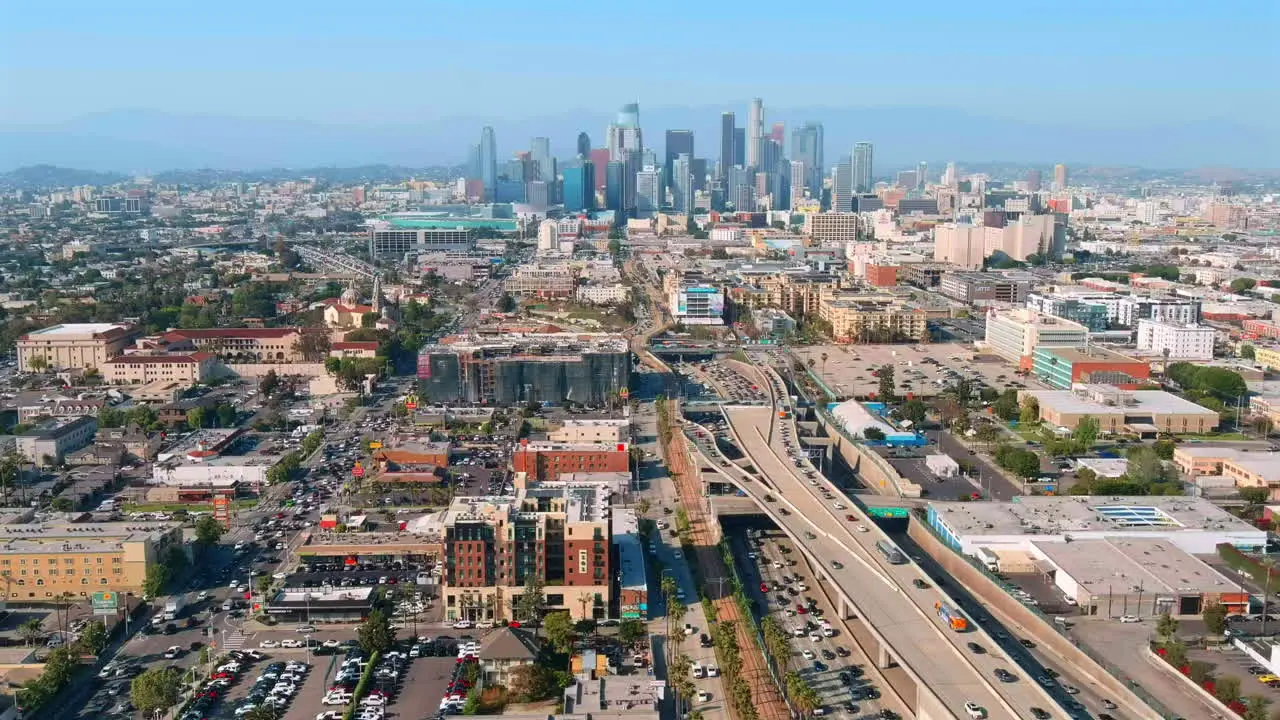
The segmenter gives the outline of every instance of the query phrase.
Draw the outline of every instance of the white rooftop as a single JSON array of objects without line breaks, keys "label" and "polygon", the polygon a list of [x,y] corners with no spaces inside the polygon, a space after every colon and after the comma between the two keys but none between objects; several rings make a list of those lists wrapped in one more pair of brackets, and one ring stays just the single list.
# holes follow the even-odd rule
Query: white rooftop
[{"label": "white rooftop", "polygon": [[29,335],[83,335],[104,333],[116,328],[124,328],[128,326],[116,323],[67,323],[52,326],[30,332]]}]

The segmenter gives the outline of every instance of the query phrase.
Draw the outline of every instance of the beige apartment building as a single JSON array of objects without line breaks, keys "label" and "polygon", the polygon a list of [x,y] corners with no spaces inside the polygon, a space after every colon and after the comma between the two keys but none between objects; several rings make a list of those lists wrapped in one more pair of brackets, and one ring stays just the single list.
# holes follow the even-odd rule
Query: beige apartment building
[{"label": "beige apartment building", "polygon": [[574,444],[600,443],[609,444],[628,442],[630,438],[630,420],[623,418],[614,419],[608,418],[596,419],[568,419],[558,428],[548,433],[548,441],[553,443]]},{"label": "beige apartment building", "polygon": [[732,287],[728,293],[735,304],[747,311],[763,308],[777,308],[783,310],[793,317],[817,314],[822,300],[836,296],[840,291],[840,281],[837,276],[828,274],[779,272],[765,275],[742,275],[743,285]]},{"label": "beige apartment building", "polygon": [[510,278],[505,281],[504,288],[507,293],[516,296],[551,297],[570,297],[574,294],[576,277],[571,267],[566,264],[524,264],[516,267]]},{"label": "beige apartment building", "polygon": [[133,522],[125,523],[37,523],[0,526],[0,578],[5,585],[9,602],[45,602],[65,592],[77,597],[86,597],[95,592],[109,591],[142,596],[147,566],[164,562],[170,547],[182,547],[182,529],[177,524]]},{"label": "beige apartment building", "polygon": [[19,372],[50,370],[101,368],[109,360],[121,354],[141,332],[128,324],[96,323],[74,323],[56,325],[31,332],[20,337],[16,343]]},{"label": "beige apartment building", "polygon": [[878,342],[916,342],[924,338],[927,332],[926,314],[923,310],[907,307],[895,298],[883,296],[837,296],[823,299],[819,306],[819,317],[831,325],[833,338],[838,342]]},{"label": "beige apartment building", "polygon": [[215,362],[213,354],[199,352],[188,354],[163,354],[157,355],[135,354],[120,355],[106,362],[101,368],[103,376],[110,384],[140,385],[159,381],[178,382],[188,385],[202,382],[210,376]]}]

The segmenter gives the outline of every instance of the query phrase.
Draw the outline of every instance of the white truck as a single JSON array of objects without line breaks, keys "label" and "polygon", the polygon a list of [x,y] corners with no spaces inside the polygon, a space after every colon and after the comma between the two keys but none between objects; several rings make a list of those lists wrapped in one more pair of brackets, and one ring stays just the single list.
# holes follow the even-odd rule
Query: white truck
[{"label": "white truck", "polygon": [[185,599],[183,595],[175,595],[166,600],[163,616],[165,621],[173,621],[180,617],[182,612],[185,607]]}]

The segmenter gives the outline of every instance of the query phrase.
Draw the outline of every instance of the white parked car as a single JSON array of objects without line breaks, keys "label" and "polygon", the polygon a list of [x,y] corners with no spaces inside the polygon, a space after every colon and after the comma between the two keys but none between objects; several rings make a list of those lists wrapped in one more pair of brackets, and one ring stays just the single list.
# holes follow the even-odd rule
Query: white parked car
[{"label": "white parked car", "polygon": [[984,720],[987,716],[987,712],[984,708],[971,701],[965,703],[964,708],[969,718],[973,720]]},{"label": "white parked car", "polygon": [[281,648],[300,648],[304,647],[303,641],[299,640],[292,639],[289,639],[281,641]]},{"label": "white parked car", "polygon": [[816,657],[815,653],[811,650],[805,648],[802,652],[802,656],[807,660],[814,660]]},{"label": "white parked car", "polygon": [[1122,615],[1119,620],[1122,623],[1138,623],[1142,620],[1138,617],[1133,615]]},{"label": "white parked car", "polygon": [[472,627],[471,621],[467,620],[459,620],[454,623],[453,626],[456,629],[468,629]]},{"label": "white parked car", "polygon": [[281,646],[280,642],[275,640],[265,640],[260,643],[260,647],[264,649],[270,649],[277,648]]}]

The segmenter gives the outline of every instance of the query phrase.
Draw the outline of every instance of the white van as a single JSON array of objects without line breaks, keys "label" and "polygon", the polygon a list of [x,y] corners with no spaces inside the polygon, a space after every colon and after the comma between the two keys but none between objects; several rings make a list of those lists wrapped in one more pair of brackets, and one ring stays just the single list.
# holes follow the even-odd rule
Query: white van
[{"label": "white van", "polygon": [[693,663],[691,670],[692,677],[696,679],[701,679],[705,677],[705,671],[703,667],[700,663]]}]

